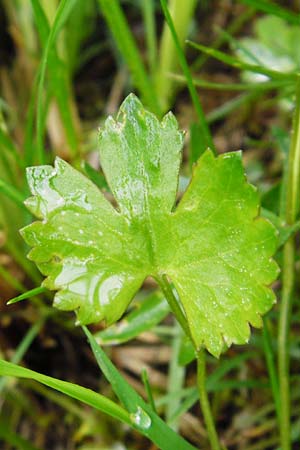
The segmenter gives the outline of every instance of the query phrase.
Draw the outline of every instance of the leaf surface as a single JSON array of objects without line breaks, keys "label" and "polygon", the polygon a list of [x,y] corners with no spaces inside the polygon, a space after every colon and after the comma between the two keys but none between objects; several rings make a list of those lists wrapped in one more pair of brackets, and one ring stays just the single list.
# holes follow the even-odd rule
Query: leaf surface
[{"label": "leaf surface", "polygon": [[270,309],[275,300],[272,290],[268,287],[277,276],[278,269],[271,257],[276,248],[276,231],[268,221],[258,217],[258,196],[254,188],[246,182],[240,152],[227,153],[216,158],[208,149],[194,166],[192,180],[178,206],[175,208],[183,135],[178,129],[176,119],[169,112],[160,123],[154,115],[146,111],[135,96],[131,95],[123,102],[116,120],[109,116],[100,134],[100,158],[102,167],[117,205],[113,206],[93,183],[62,160],[56,158],[55,167],[41,166],[28,169],[28,180],[33,197],[27,199],[27,206],[40,220],[23,229],[22,233],[27,243],[33,247],[29,255],[46,277],[43,286],[57,291],[54,305],[63,310],[76,310],[79,323],[86,324],[104,319],[110,325],[121,316],[147,276],[153,276],[159,283],[162,275],[167,275],[177,289],[196,349],[204,346],[214,355],[218,356],[224,347],[234,343],[241,344],[247,341],[250,333],[249,324],[261,327],[261,315]]}]

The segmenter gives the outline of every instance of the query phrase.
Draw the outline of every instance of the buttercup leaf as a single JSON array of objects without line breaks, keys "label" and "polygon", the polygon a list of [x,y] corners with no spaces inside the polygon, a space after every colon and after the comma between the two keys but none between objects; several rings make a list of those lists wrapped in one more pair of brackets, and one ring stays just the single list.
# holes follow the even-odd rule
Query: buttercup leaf
[{"label": "buttercup leaf", "polygon": [[86,324],[102,320],[110,324],[119,318],[148,275],[159,281],[166,274],[176,287],[196,348],[204,346],[217,357],[225,345],[245,343],[249,337],[249,325],[261,326],[261,316],[270,309],[275,300],[272,290],[268,287],[277,276],[278,269],[271,257],[276,248],[276,232],[272,225],[263,218],[258,218],[258,196],[254,188],[246,182],[240,152],[227,153],[216,158],[209,150],[204,153],[194,168],[191,182],[179,204],[175,206],[183,136],[172,113],[167,114],[161,122],[152,114],[146,111],[135,96],[129,95],[122,105],[116,120],[109,117],[100,133],[100,160],[108,183],[117,203],[116,207],[112,206],[95,185],[65,162],[57,158],[54,167],[48,166],[28,168],[28,180],[33,197],[27,200],[27,207],[40,219],[22,230],[25,241],[33,247],[29,255],[46,277],[43,286],[56,291],[54,304],[61,310],[76,310],[79,323]]}]

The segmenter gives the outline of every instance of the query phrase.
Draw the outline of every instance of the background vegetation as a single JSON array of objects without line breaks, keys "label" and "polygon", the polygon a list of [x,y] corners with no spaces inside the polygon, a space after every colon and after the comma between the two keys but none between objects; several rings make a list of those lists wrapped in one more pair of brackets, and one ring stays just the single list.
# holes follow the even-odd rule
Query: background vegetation
[{"label": "background vegetation", "polygon": [[[254,330],[248,347],[234,346],[218,360],[207,355],[207,387],[220,439],[225,448],[234,450],[297,449],[300,441],[299,312],[299,248],[296,236],[299,229],[300,152],[299,147],[299,104],[296,100],[300,54],[300,15],[298,2],[270,2],[266,0],[215,1],[145,0],[0,0],[0,357],[47,375],[80,384],[114,399],[110,386],[100,374],[82,330],[75,327],[73,314],[61,313],[51,308],[51,295],[40,287],[41,275],[26,258],[28,250],[17,231],[33,219],[22,203],[29,194],[24,172],[27,166],[52,162],[57,154],[88,176],[103,190],[108,191],[97,157],[97,130],[107,115],[115,113],[128,92],[136,92],[148,108],[160,117],[170,109],[174,111],[182,128],[187,131],[179,191],[180,196],[189,182],[192,165],[208,146],[218,153],[242,149],[248,179],[258,187],[264,213],[279,229],[281,245],[276,256],[282,270],[282,277],[274,285],[279,302],[265,319],[263,330]],[[114,364],[135,389],[145,398],[153,396],[156,408],[170,426],[199,448],[209,448],[195,386],[196,374],[193,356],[180,331],[152,281],[148,279],[129,312],[127,320],[103,333],[101,324],[91,327],[99,342],[105,346]],[[155,449],[154,444],[126,426],[117,426],[114,420],[32,380],[0,379],[0,447],[4,449]],[[23,294],[31,300],[6,306],[7,300]]]}]

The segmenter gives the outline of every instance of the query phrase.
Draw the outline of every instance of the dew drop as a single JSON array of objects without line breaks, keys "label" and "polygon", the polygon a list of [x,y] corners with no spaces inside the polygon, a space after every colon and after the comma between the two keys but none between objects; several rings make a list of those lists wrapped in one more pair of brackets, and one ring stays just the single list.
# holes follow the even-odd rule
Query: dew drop
[{"label": "dew drop", "polygon": [[134,413],[130,414],[130,418],[133,424],[142,429],[145,430],[151,427],[151,419],[147,413],[140,407],[138,405],[137,411]]}]

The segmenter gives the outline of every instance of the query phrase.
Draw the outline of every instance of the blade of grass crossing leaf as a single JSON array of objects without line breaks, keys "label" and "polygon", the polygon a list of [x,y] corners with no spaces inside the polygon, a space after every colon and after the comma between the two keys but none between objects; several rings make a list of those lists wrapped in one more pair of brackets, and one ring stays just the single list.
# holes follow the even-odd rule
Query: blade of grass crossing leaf
[{"label": "blade of grass crossing leaf", "polygon": [[99,188],[99,189],[104,190],[108,192],[110,191],[110,189],[108,185],[104,175],[99,171],[95,169],[89,164],[85,161],[83,161],[82,166],[83,169],[86,174]]},{"label": "blade of grass crossing leaf", "polygon": [[84,325],[83,330],[87,337],[98,364],[104,375],[110,383],[115,393],[130,413],[134,414],[137,412],[142,411],[150,418],[151,424],[148,428],[143,430],[143,434],[145,435],[155,443],[161,450],[174,450],[175,448],[178,450],[195,450],[195,447],[194,447],[178,435],[162,421],[159,416],[157,416],[150,405],[144,402],[144,401],[134,390],[121,375],[102,349],[97,343],[92,335]]},{"label": "blade of grass crossing leaf", "polygon": [[47,291],[48,290],[43,287],[37,287],[18,296],[14,298],[9,300],[6,305],[10,305],[26,299],[31,298],[37,295],[47,292]]},{"label": "blade of grass crossing leaf", "polygon": [[49,34],[46,45],[44,49],[40,70],[40,75],[38,84],[37,101],[37,158],[39,163],[44,163],[46,158],[43,141],[44,132],[43,128],[43,117],[44,111],[43,102],[43,93],[46,71],[48,63],[50,52],[57,36],[59,32],[64,24],[77,0],[62,0],[59,4],[52,27]]},{"label": "blade of grass crossing leaf", "polygon": [[285,227],[281,230],[280,230],[278,246],[279,247],[285,244],[288,240],[291,237],[297,232],[300,230],[300,221],[299,221],[288,227]]},{"label": "blade of grass crossing leaf", "polygon": [[201,145],[202,137],[202,132],[201,128],[198,123],[192,123],[190,127],[190,140],[189,153],[189,157],[190,169],[192,169],[193,164],[197,161],[203,152],[203,146]]},{"label": "blade of grass crossing leaf", "polygon": [[[287,80],[269,81],[258,83],[219,83],[211,82],[206,80],[193,77],[193,81],[194,85],[207,89],[229,91],[261,91],[259,90],[265,91],[283,87],[289,84],[293,84],[293,80]],[[180,83],[186,83],[185,77],[177,74],[170,74],[170,76]]]},{"label": "blade of grass crossing leaf", "polygon": [[291,80],[295,81],[296,77],[296,73],[284,73],[266,68],[260,65],[249,64],[242,61],[236,58],[218,50],[208,47],[202,45],[191,41],[187,41],[190,46],[208,55],[213,57],[218,60],[233,67],[237,69],[243,70],[247,70],[253,72],[262,74],[267,76],[275,80]]},{"label": "blade of grass crossing leaf", "polygon": [[5,376],[10,376],[20,378],[25,378],[34,380],[65,394],[113,417],[129,425],[133,425],[128,413],[118,405],[107,398],[91,390],[75,384],[57,379],[16,365],[0,359],[0,375]]},{"label": "blade of grass crossing leaf", "polygon": [[108,26],[115,40],[117,46],[122,56],[126,62],[130,70],[134,85],[136,86],[144,100],[154,113],[160,116],[160,108],[154,86],[148,76],[143,63],[138,49],[133,36],[119,2],[118,0],[98,0],[98,3],[107,23]]},{"label": "blade of grass crossing leaf", "polygon": [[270,1],[264,0],[241,0],[241,2],[247,5],[260,11],[280,17],[286,20],[292,24],[299,25],[300,23],[300,15],[282,7],[276,3]]},{"label": "blade of grass crossing leaf", "polygon": [[146,297],[141,305],[127,315],[124,319],[95,335],[97,342],[101,345],[105,345],[120,344],[132,339],[156,325],[164,319],[170,311],[170,307],[163,297],[159,293],[155,292]]},{"label": "blade of grass crossing leaf", "polygon": [[203,135],[203,141],[202,145],[204,149],[211,148],[215,153],[215,147],[212,138],[205,116],[199,99],[198,94],[193,83],[192,77],[185,57],[184,53],[182,49],[174,26],[173,21],[167,6],[166,0],[160,0],[162,8],[164,15],[170,29],[176,48],[179,61],[187,81],[187,85],[198,117],[200,127],[201,127]]}]

